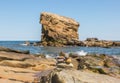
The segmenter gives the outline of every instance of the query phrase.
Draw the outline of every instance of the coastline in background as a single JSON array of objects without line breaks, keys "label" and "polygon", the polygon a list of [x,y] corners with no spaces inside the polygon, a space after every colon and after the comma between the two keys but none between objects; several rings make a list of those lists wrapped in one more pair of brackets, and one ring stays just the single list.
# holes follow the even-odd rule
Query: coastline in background
[{"label": "coastline in background", "polygon": [[[36,53],[45,54],[55,54],[56,55],[62,51],[63,52],[67,52],[65,53],[72,52],[78,52],[82,50],[88,53],[94,53],[103,54],[114,55],[118,55],[119,57],[120,53],[120,47],[114,47],[108,48],[94,47],[82,47],[78,46],[74,47],[70,46],[72,47],[49,47],[35,46],[25,46],[20,44],[22,44],[26,41],[0,41],[0,46],[1,46],[14,49],[19,50],[29,50],[31,54],[38,54]],[[38,41],[30,41],[31,43],[36,42]]]}]

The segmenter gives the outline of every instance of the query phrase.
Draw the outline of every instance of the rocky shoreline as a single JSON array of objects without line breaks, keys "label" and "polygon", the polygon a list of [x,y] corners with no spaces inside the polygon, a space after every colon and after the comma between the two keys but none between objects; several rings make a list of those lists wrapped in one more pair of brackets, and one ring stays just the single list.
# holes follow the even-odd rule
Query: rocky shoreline
[{"label": "rocky shoreline", "polygon": [[41,42],[37,42],[31,43],[28,41],[24,43],[26,46],[45,46],[43,47],[47,46],[60,47],[72,46],[76,46],[89,47],[101,47],[105,48],[116,47],[120,47],[120,42],[118,41],[112,41],[104,40],[100,40],[97,38],[88,38],[84,41],[82,41],[70,42],[66,44],[57,44],[53,42],[52,41],[50,45],[50,42],[49,44],[44,42],[44,43],[40,41]]},{"label": "rocky shoreline", "polygon": [[[110,56],[103,54],[87,54],[84,56],[79,55],[70,53],[71,54],[67,54],[62,52],[55,58],[46,58],[43,54],[35,55],[27,54],[23,52],[16,52],[16,50],[13,51],[13,49],[9,50],[6,48],[5,48],[1,47],[0,54],[0,82],[3,83],[98,83],[98,81],[101,83],[119,83],[120,79],[120,60],[111,56]],[[5,49],[3,50],[1,49]]]}]

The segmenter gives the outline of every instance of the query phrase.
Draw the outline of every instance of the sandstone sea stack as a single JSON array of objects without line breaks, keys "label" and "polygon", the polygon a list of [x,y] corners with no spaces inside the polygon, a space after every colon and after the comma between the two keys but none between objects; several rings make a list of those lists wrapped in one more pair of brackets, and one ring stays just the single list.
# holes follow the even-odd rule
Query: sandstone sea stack
[{"label": "sandstone sea stack", "polygon": [[76,41],[77,42],[79,41],[78,28],[80,24],[74,20],[70,18],[62,16],[55,14],[44,12],[42,13],[41,14],[40,22],[42,25],[42,32],[41,41],[43,46],[59,46],[70,45],[74,45]]}]

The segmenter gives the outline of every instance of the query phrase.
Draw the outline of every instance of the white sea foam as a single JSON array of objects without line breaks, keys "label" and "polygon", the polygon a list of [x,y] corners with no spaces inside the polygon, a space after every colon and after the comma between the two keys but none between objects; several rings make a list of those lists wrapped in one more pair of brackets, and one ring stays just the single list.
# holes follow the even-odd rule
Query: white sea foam
[{"label": "white sea foam", "polygon": [[24,44],[19,44],[23,46],[27,46],[27,44],[23,43]]},{"label": "white sea foam", "polygon": [[80,56],[86,56],[87,54],[88,53],[82,50],[80,51],[78,51],[73,54],[76,54]]},{"label": "white sea foam", "polygon": [[46,54],[45,57],[48,58],[54,58],[55,56],[51,54]]},{"label": "white sea foam", "polygon": [[112,55],[114,58],[119,60],[120,62],[120,56],[114,55]]},{"label": "white sea foam", "polygon": [[74,55],[82,56],[86,56],[88,53],[83,50],[79,51],[73,52],[71,52],[65,53],[68,57],[70,53],[72,53]]}]

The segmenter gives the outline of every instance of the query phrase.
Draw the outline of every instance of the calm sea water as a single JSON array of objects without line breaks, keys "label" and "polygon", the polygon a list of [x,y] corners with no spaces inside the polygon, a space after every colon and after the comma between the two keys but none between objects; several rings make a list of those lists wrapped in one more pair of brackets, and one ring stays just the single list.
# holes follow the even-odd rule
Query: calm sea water
[{"label": "calm sea water", "polygon": [[[0,41],[0,46],[2,46],[14,49],[21,50],[29,50],[30,52],[30,53],[34,54],[38,53],[49,54],[57,54],[62,51],[63,52],[67,52],[65,53],[70,52],[75,52],[83,50],[84,51],[90,53],[97,53],[102,54],[100,53],[105,54],[112,55],[116,55],[120,56],[120,47],[105,48],[97,47],[48,47],[34,46],[22,46],[21,44],[25,43],[23,42],[25,41]],[[31,42],[33,42],[32,40]]]}]

